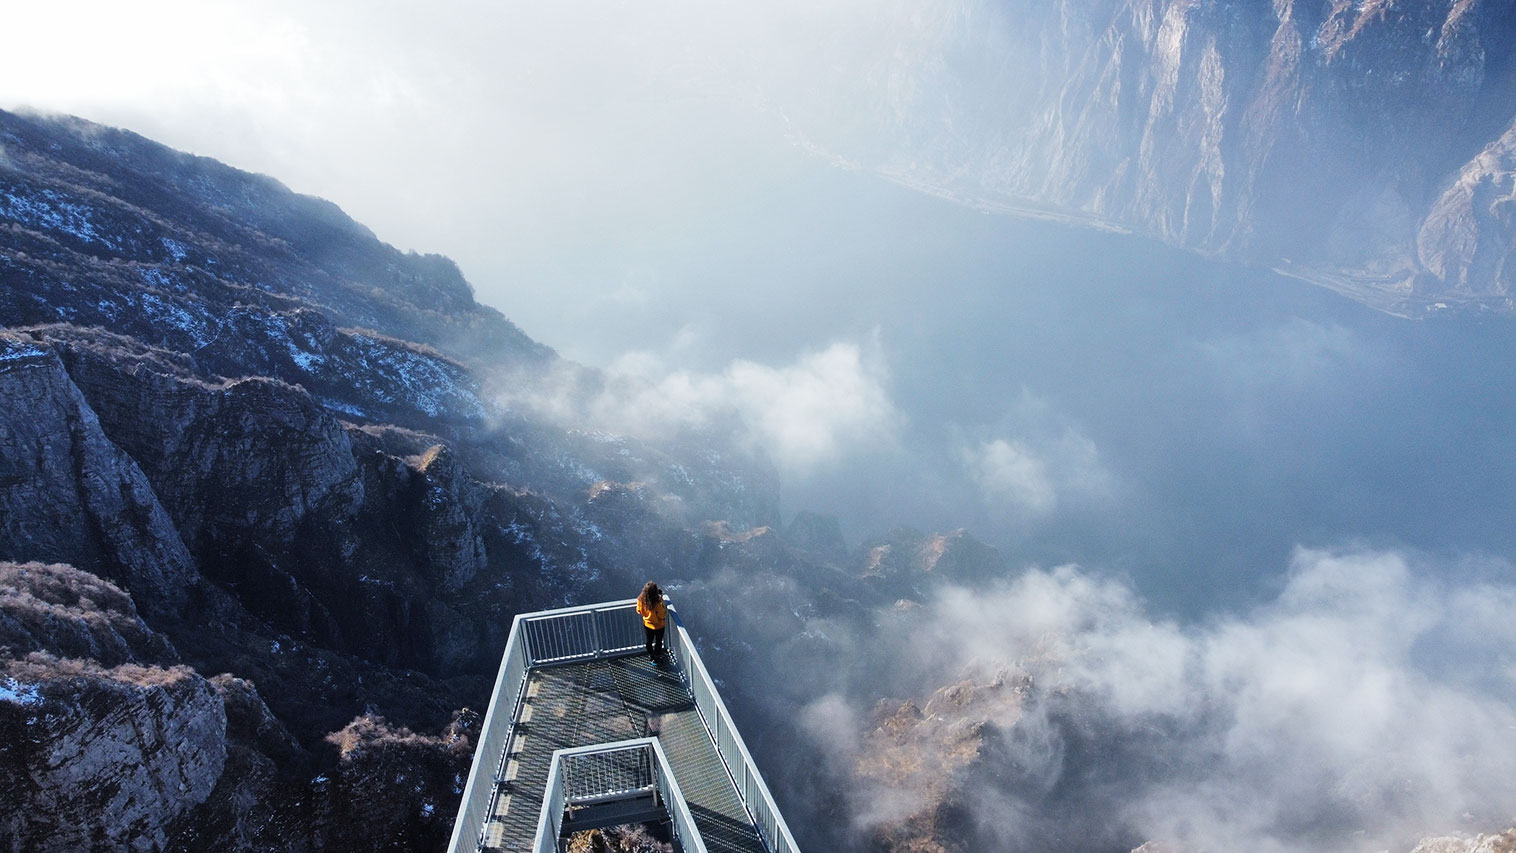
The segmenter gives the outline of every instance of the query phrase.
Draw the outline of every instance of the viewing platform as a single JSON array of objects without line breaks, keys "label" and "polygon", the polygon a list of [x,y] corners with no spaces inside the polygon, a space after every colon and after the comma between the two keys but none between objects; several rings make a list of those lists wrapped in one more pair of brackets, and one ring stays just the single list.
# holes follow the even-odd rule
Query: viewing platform
[{"label": "viewing platform", "polygon": [[627,823],[665,825],[677,849],[690,853],[799,853],[791,836],[687,633],[672,606],[666,639],[670,654],[656,665],[646,656],[642,624],[633,600],[517,615],[480,735],[449,849],[452,853],[487,851],[559,852],[571,832]]}]

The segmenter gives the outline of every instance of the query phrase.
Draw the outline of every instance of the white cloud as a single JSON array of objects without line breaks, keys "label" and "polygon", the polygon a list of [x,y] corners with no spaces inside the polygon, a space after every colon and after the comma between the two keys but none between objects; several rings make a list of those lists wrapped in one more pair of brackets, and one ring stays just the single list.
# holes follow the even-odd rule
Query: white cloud
[{"label": "white cloud", "polygon": [[1033,520],[1052,514],[1063,502],[1098,500],[1108,497],[1113,489],[1112,477],[1102,463],[1096,443],[1070,426],[1050,436],[1046,435],[1044,426],[1030,426],[1027,435],[993,438],[960,446],[959,457],[971,480],[977,485],[985,504],[1012,518]]},{"label": "white cloud", "polygon": [[1018,440],[995,439],[963,451],[964,460],[989,501],[1004,500],[1027,512],[1041,514],[1052,510],[1056,504],[1056,494],[1045,463]]},{"label": "white cloud", "polygon": [[[1004,776],[1040,767],[1072,788],[1080,777],[1072,752],[1046,748],[1048,742],[1106,742],[1100,786],[1074,792],[1100,821],[1124,820],[1140,835],[1197,850],[1240,849],[1267,851],[1380,850],[1447,829],[1489,827],[1509,820],[1516,800],[1516,633],[1511,616],[1516,587],[1502,584],[1456,584],[1438,579],[1445,569],[1395,553],[1300,550],[1278,599],[1252,612],[1190,626],[1152,619],[1129,586],[1073,567],[1031,571],[996,591],[947,590],[914,623],[937,627],[910,638],[919,664],[939,684],[965,676],[986,679],[1009,664],[1032,671],[1040,699],[1025,710]],[[1034,815],[1051,804],[1027,800],[1013,788],[972,792],[983,825],[1007,825],[1007,815]],[[825,716],[835,721],[846,716],[832,707]],[[865,801],[858,813],[877,811]],[[1088,728],[1076,737],[1069,726]]]},{"label": "white cloud", "polygon": [[[726,430],[744,444],[768,454],[788,477],[803,477],[855,454],[877,452],[893,447],[901,417],[889,395],[887,373],[875,347],[868,354],[856,343],[839,342],[819,351],[801,354],[790,365],[772,366],[746,360],[735,360],[719,373],[668,368],[663,356],[645,351],[623,354],[605,373],[604,386],[584,399],[570,391],[581,375],[548,384],[552,392],[517,401],[565,421],[644,438],[666,438],[683,430]],[[678,348],[689,335],[682,332],[673,343]]]}]

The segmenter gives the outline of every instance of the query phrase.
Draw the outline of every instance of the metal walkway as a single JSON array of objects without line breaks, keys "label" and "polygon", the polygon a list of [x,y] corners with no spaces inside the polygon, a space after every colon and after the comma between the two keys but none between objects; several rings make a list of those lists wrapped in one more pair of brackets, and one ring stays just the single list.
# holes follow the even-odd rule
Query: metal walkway
[{"label": "metal walkway", "polygon": [[486,833],[486,849],[532,850],[553,751],[652,735],[660,738],[709,852],[766,852],[679,674],[668,663],[656,669],[644,655],[534,669],[529,675],[526,696],[509,750],[510,757],[502,792]]},{"label": "metal walkway", "polygon": [[670,624],[671,657],[655,666],[641,650],[641,623],[625,602],[517,616],[480,741],[449,851],[548,851],[561,849],[556,829],[547,830],[547,814],[565,814],[554,799],[555,752],[655,737],[678,790],[679,812],[693,827],[693,834],[675,826],[675,836],[696,835],[683,849],[722,853],[797,853],[796,847],[684,628]]}]

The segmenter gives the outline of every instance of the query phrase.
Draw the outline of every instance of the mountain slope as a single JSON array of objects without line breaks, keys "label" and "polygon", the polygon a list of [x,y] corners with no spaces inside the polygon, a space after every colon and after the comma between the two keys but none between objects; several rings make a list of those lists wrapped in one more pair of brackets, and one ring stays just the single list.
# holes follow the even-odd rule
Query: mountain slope
[{"label": "mountain slope", "polygon": [[[475,726],[516,611],[631,595],[653,569],[670,579],[702,573],[706,518],[742,529],[773,520],[777,498],[767,466],[707,435],[656,446],[591,432],[504,401],[571,382],[593,390],[596,374],[562,362],[492,309],[477,304],[457,268],[445,258],[399,253],[326,202],[295,195],[276,182],[86,122],[0,114],[0,397],[0,572],[28,580],[0,602],[0,626],[26,622],[40,608],[65,608],[44,630],[0,638],[0,724],[19,737],[0,757],[7,784],[5,838],[31,850],[134,844],[156,849],[212,845],[361,849],[437,846],[447,837]],[[74,625],[108,624],[134,613],[152,643],[80,642]],[[133,808],[97,803],[81,816],[69,790],[117,791]],[[36,582],[48,589],[105,589],[87,594],[26,592]],[[379,807],[386,819],[353,821],[353,810]],[[74,757],[58,758],[62,742],[76,742]]]},{"label": "mountain slope", "polygon": [[814,144],[904,182],[976,205],[1082,220],[1140,232],[1204,253],[1279,268],[1397,314],[1420,315],[1442,304],[1512,310],[1516,131],[1516,17],[1508,3],[1485,0],[1283,0],[1269,4],[1211,0],[1074,0],[998,3],[934,3],[911,17],[916,27],[895,36],[898,49],[878,59],[877,87],[862,94],[875,110],[860,132],[831,131],[824,115],[795,120]]}]

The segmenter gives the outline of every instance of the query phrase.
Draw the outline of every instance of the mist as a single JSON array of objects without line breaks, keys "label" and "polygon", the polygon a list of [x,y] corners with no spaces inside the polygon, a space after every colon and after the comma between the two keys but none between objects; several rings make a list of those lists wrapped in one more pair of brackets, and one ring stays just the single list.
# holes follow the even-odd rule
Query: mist
[{"label": "mist", "polygon": [[[759,266],[789,254],[796,268],[811,265],[804,252],[786,248],[787,226],[772,218],[777,202],[837,198],[814,182],[813,137],[834,144],[868,139],[891,79],[908,77],[932,62],[959,10],[957,3],[827,4],[658,3],[491,7],[465,2],[432,3],[424,11],[399,4],[327,3],[204,4],[159,0],[127,9],[108,3],[76,2],[7,10],[7,26],[29,35],[0,57],[0,106],[64,112],[131,129],[169,145],[275,176],[297,191],[328,198],[401,249],[442,253],[458,261],[483,300],[574,360],[602,366],[690,325],[711,334],[730,333],[733,312],[713,319],[707,290],[746,295],[748,305],[775,284],[796,295],[818,279],[746,273],[731,235],[769,233],[775,238],[760,250]],[[725,349],[722,358],[765,356],[738,345]]]},{"label": "mist", "polygon": [[[853,551],[901,524],[927,532],[967,528],[1016,570],[984,588],[936,587],[912,602],[817,604],[804,579],[725,576],[676,590],[717,613],[723,599],[751,604],[728,622],[690,612],[715,645],[746,645],[743,695],[761,757],[812,781],[775,741],[822,753],[835,811],[812,807],[800,786],[776,784],[803,844],[863,847],[919,800],[934,773],[890,781],[859,763],[881,748],[877,702],[927,704],[939,687],[966,682],[990,697],[975,712],[1001,729],[981,798],[962,804],[970,828],[1035,849],[1126,849],[1153,838],[1200,849],[1381,850],[1428,831],[1506,826],[1516,808],[1515,636],[1516,560],[1516,322],[1471,314],[1409,322],[1266,270],[1213,261],[1130,234],[987,212],[989,205],[913,179],[944,168],[934,146],[963,146],[993,161],[1037,61],[1002,35],[1015,23],[975,3],[474,5],[148,4],[48,4],[6,11],[16,38],[0,60],[0,106],[72,112],[262,173],[334,201],[390,243],[456,258],[479,297],[574,363],[497,398],[560,423],[658,441],[689,433],[718,434],[779,474],[782,523],[804,510],[834,515]],[[950,174],[982,190],[995,174]]]},{"label": "mist", "polygon": [[[851,638],[896,663],[885,677],[901,696],[926,706],[926,718],[904,739],[926,741],[966,722],[988,720],[1002,729],[962,768],[969,826],[1000,849],[1130,849],[1150,839],[1192,850],[1241,849],[1266,851],[1403,849],[1430,831],[1454,831],[1509,820],[1516,767],[1516,663],[1507,608],[1516,600],[1516,587],[1488,579],[1510,567],[1452,567],[1389,551],[1299,551],[1291,559],[1279,597],[1245,613],[1188,625],[1154,618],[1128,584],[1074,566],[1029,571],[990,590],[944,589],[919,612],[895,615],[879,633]],[[878,726],[870,692],[857,683],[813,700],[801,715],[812,746],[856,783],[849,791],[859,834],[902,819],[933,801],[932,774],[870,773],[870,753],[893,741]],[[939,683],[969,685],[956,699],[917,692]]]},{"label": "mist", "polygon": [[1505,508],[1516,502],[1516,436],[1491,426],[1516,413],[1516,326],[1501,317],[1402,321],[1272,273],[1211,262],[1135,237],[987,215],[857,173],[835,173],[816,163],[815,197],[799,190],[765,215],[768,231],[731,230],[726,256],[755,259],[741,271],[773,286],[709,287],[679,304],[706,321],[667,328],[609,363],[610,383],[593,401],[561,413],[565,420],[652,437],[679,427],[724,423],[780,469],[784,519],[803,509],[836,515],[853,547],[902,523],[928,531],[965,528],[1017,561],[1046,565],[1075,562],[1125,575],[1163,612],[1189,616],[1256,603],[1277,592],[1279,572],[1297,546],[1330,547],[1359,543],[1449,554],[1506,555],[1516,544]]}]

